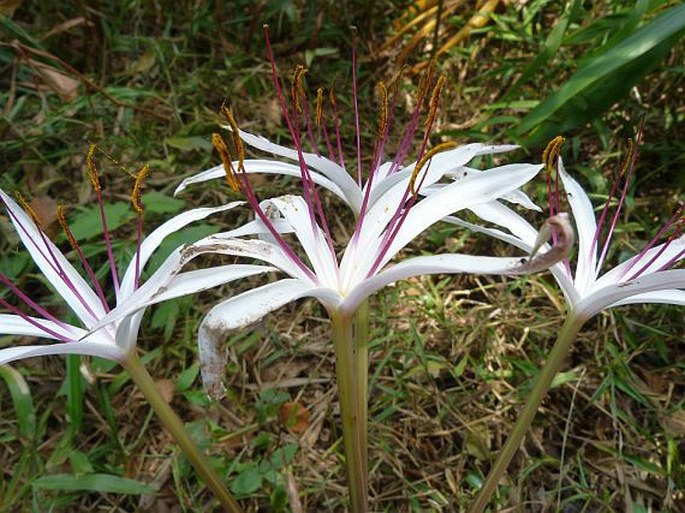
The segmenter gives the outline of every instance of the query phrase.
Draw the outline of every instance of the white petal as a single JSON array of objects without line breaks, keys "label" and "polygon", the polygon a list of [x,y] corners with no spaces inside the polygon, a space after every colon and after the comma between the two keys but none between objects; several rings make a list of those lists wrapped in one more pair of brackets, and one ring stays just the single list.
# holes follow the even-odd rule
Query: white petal
[{"label": "white petal", "polygon": [[[636,255],[609,271],[599,278],[591,290],[598,290],[609,285],[620,282],[625,282],[650,262],[664,247],[665,243],[655,246],[642,255]],[[685,250],[685,234],[679,238],[672,241],[659,257],[655,259],[641,274],[643,275],[658,271],[661,268],[669,263]],[[685,253],[679,259],[685,258]]]},{"label": "white petal", "polygon": [[363,281],[346,295],[339,309],[351,313],[370,295],[381,288],[393,282],[414,276],[428,274],[446,274],[467,273],[490,274],[519,274],[518,269],[521,265],[521,258],[507,258],[453,254],[445,254],[441,255],[425,256],[412,258],[397,264]]},{"label": "white petal", "polygon": [[632,304],[637,304],[658,303],[685,306],[685,290],[670,289],[668,290],[662,290],[655,292],[651,292],[635,295],[612,304],[610,308],[623,305]]},{"label": "white petal", "polygon": [[146,306],[189,294],[198,292],[239,279],[268,272],[279,271],[274,267],[257,265],[237,264],[226,265],[184,272],[180,273],[174,277],[169,285],[162,289],[148,301],[145,305]]},{"label": "white petal", "polygon": [[[291,176],[300,178],[301,174],[300,167],[292,164],[272,160],[258,159],[250,159],[244,161],[244,168],[246,173],[251,174],[263,173],[266,174],[277,174]],[[190,185],[218,178],[225,178],[225,171],[223,165],[219,165],[184,179],[174,192],[176,196]],[[336,183],[316,172],[310,170],[310,175],[313,181],[347,202],[347,199]],[[233,164],[237,167],[237,161]]]},{"label": "white petal", "polygon": [[[165,222],[148,235],[143,241],[140,248],[140,260],[139,264],[141,271],[153,253],[167,236],[183,228],[191,223],[205,218],[212,214],[232,209],[245,203],[243,202],[233,202],[231,203],[217,207],[193,209],[182,213],[172,218]],[[135,284],[136,256],[134,255],[121,282],[120,297],[124,300],[133,293]]]},{"label": "white petal", "polygon": [[[0,365],[16,360],[36,356],[63,354],[79,354],[99,356],[113,360],[121,361],[125,358],[125,354],[115,346],[114,342],[105,332],[91,335],[85,340],[79,341],[80,338],[87,335],[87,331],[71,325],[59,325],[51,321],[33,317],[34,321],[53,331],[72,339],[72,341],[66,342],[58,341],[51,345],[17,346],[0,349]],[[8,335],[18,335],[54,339],[51,335],[30,322],[16,315],[0,314],[0,333]]]},{"label": "white petal", "polygon": [[312,224],[311,215],[304,199],[299,196],[289,195],[271,199],[265,202],[274,206],[282,214],[285,219],[293,228],[295,233],[313,268],[314,272],[321,282],[327,286],[337,287],[337,261],[326,240],[325,235],[318,225]]},{"label": "white petal", "polygon": [[[446,222],[465,227],[472,231],[488,235],[508,243],[530,254],[537,237],[537,230],[514,211],[508,207],[498,202],[488,202],[470,208],[473,212],[484,220],[507,227],[515,236],[497,229],[484,227],[467,222],[452,216],[444,218]],[[573,281],[564,264],[560,262],[549,268],[567,300],[572,305],[579,301],[580,297],[575,289]],[[551,248],[548,244],[544,244],[541,249],[545,252]]]},{"label": "white petal", "polygon": [[[46,278],[83,323],[88,326],[98,317],[102,316],[105,312],[100,299],[54,244],[50,241],[48,237],[40,232],[33,221],[4,191],[0,190],[0,197],[5,204],[12,222],[24,245],[34,261]],[[61,274],[62,271],[72,286],[68,286]],[[55,259],[57,263],[59,271],[55,269]]]},{"label": "white petal", "polygon": [[585,294],[591,287],[596,277],[597,253],[597,248],[593,248],[593,242],[597,226],[592,203],[582,187],[565,171],[561,157],[558,161],[559,172],[572,212],[577,229],[578,249],[577,263],[575,277],[575,286],[581,295]]},{"label": "white petal", "polygon": [[[685,269],[663,271],[647,275],[628,282],[617,283],[596,291],[578,303],[575,309],[577,317],[588,319],[602,310],[620,304],[636,303],[640,295],[651,293],[647,298],[654,303],[654,298],[658,296],[659,291],[669,291],[673,289],[685,288]],[[663,294],[663,302],[669,302],[672,294]]]},{"label": "white petal", "polygon": [[[345,169],[328,159],[317,155],[305,152],[303,155],[305,163],[310,167],[320,172],[337,185],[337,186],[354,212],[359,212],[361,204],[361,192],[359,187],[353,178],[349,175]],[[245,132],[241,130],[240,135],[241,139],[246,143],[251,146],[292,160],[299,161],[297,150],[284,147],[271,142],[262,137]]]},{"label": "white petal", "polygon": [[319,289],[307,283],[294,279],[286,279],[250,290],[229,299],[213,307],[201,323],[198,334],[198,345],[202,376],[205,388],[212,397],[218,398],[222,396],[224,391],[222,380],[226,360],[225,343],[227,334],[233,331],[245,328],[262,318],[266,314],[292,301],[307,296],[315,296],[328,302],[337,299],[332,291]]},{"label": "white petal", "polygon": [[233,238],[224,234],[214,234],[203,239],[185,249],[185,253],[194,257],[194,253],[212,253],[257,259],[276,267],[292,277],[308,281],[308,277],[291,259],[280,246],[266,241],[250,239]]},{"label": "white petal", "polygon": [[516,189],[534,177],[541,170],[541,165],[519,164],[512,164],[490,170],[486,173],[471,177],[451,184],[414,205],[409,212],[401,229],[392,243],[389,250],[383,260],[383,264],[387,263],[394,255],[428,227],[445,217],[462,209],[497,199],[502,195]]},{"label": "white petal", "polygon": [[[178,248],[173,252],[167,258],[149,279],[144,283],[125,301],[99,320],[90,330],[97,332],[107,326],[139,311],[153,304],[189,293],[197,292],[205,289],[259,273],[274,270],[274,268],[264,266],[242,265],[223,266],[184,273],[179,276],[185,276],[175,284],[173,280],[183,267],[194,258],[206,253],[235,254],[228,251],[221,251],[220,248],[232,246],[221,241],[217,243],[208,243],[207,239],[215,237],[211,236],[186,247]],[[262,241],[243,241],[239,239],[230,239],[242,242],[259,243]]]},{"label": "white petal", "polygon": [[52,355],[77,354],[89,356],[95,356],[119,362],[122,362],[126,360],[127,355],[119,349],[110,345],[105,345],[82,341],[81,342],[63,343],[58,343],[50,345],[24,346],[6,348],[0,350],[0,364],[3,364],[22,359],[33,357]]}]

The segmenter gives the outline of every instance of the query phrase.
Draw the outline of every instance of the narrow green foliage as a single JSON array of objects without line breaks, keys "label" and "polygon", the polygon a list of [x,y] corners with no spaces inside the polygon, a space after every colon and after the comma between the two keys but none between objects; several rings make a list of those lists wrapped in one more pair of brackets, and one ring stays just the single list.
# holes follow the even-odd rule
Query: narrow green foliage
[{"label": "narrow green foliage", "polygon": [[562,87],[551,94],[526,116],[514,132],[520,138],[527,134],[528,144],[539,144],[557,134],[566,132],[579,125],[594,118],[619,99],[646,74],[656,67],[685,30],[685,5],[678,5],[662,13],[655,19],[634,32],[619,43],[598,55],[575,73]]}]

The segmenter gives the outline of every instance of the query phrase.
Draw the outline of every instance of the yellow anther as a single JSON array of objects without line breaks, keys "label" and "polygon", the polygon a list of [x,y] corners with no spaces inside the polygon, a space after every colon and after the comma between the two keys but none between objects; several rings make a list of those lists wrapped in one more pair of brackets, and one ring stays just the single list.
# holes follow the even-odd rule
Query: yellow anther
[{"label": "yellow anther", "polygon": [[436,117],[442,91],[446,80],[444,76],[440,76],[437,81],[433,89],[429,103],[429,112],[425,124],[426,127],[431,127],[434,122]]},{"label": "yellow anther", "polygon": [[28,203],[20,192],[15,192],[15,197],[17,201],[23,209],[32,219],[35,224],[40,228],[42,227],[42,223],[41,223],[39,218],[35,212]]},{"label": "yellow anther", "polygon": [[301,112],[302,110],[300,104],[300,95],[304,95],[304,89],[302,83],[302,78],[308,71],[305,67],[301,65],[297,65],[294,71],[292,79],[291,88],[291,92],[294,103],[294,107],[296,112]]},{"label": "yellow anther", "polygon": [[57,218],[60,225],[71,246],[75,249],[79,247],[79,246],[69,226],[64,213],[64,209],[62,205],[57,205]]},{"label": "yellow anther", "polygon": [[556,169],[561,150],[561,148],[565,142],[565,138],[561,136],[557,136],[550,141],[543,152],[542,157],[543,164],[549,173],[552,169]]},{"label": "yellow anther", "polygon": [[432,58],[429,62],[425,72],[421,76],[419,81],[418,90],[419,98],[423,98],[426,94],[432,82],[434,70],[434,61]]},{"label": "yellow anther", "polygon": [[228,184],[234,192],[238,192],[240,188],[235,170],[233,166],[231,156],[227,146],[220,134],[216,133],[212,133],[212,143],[219,154],[223,165],[226,177],[226,180]]},{"label": "yellow anther", "polygon": [[133,189],[131,195],[131,202],[134,208],[139,214],[143,214],[143,206],[141,200],[141,192],[143,183],[145,179],[149,173],[150,167],[149,165],[144,165],[138,172],[136,176]]},{"label": "yellow anther", "polygon": [[378,138],[381,139],[385,136],[386,131],[388,122],[388,92],[386,87],[383,82],[379,82],[378,87],[378,92],[380,99],[379,125],[378,130]]},{"label": "yellow anther", "polygon": [[332,107],[335,109],[336,105],[337,105],[335,92],[333,87],[332,86],[329,92],[329,101]]},{"label": "yellow anther", "polygon": [[410,192],[415,198],[418,194],[418,190],[416,188],[416,184],[419,174],[424,166],[437,154],[441,152],[456,148],[457,144],[454,142],[445,142],[435,146],[428,151],[426,153],[417,163],[410,178],[409,184]]},{"label": "yellow anther", "polygon": [[626,157],[621,167],[619,174],[620,177],[623,177],[627,170],[631,166],[634,149],[634,142],[632,138],[628,138],[627,143],[628,147]]},{"label": "yellow anther", "polygon": [[[224,104],[221,108],[222,113],[226,117],[232,132],[232,136],[238,159],[238,172],[244,172],[244,164],[245,154],[244,145],[240,135],[240,129],[230,109]],[[214,135],[213,137],[213,143],[214,141]]]},{"label": "yellow anther", "polygon": [[87,174],[90,181],[95,192],[97,193],[101,193],[101,187],[98,173],[96,165],[95,166],[94,156],[96,149],[96,144],[90,144],[88,150],[86,157]]},{"label": "yellow anther", "polygon": [[317,97],[316,110],[315,123],[317,127],[321,126],[323,114],[323,95],[324,91],[323,88],[317,88]]}]

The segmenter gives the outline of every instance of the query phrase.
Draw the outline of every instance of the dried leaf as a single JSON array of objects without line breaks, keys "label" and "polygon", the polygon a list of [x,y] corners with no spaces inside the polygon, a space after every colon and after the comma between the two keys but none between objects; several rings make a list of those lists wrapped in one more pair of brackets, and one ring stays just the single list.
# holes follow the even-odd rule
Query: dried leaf
[{"label": "dried leaf", "polygon": [[47,64],[29,58],[28,62],[36,73],[40,76],[44,85],[60,96],[64,101],[72,101],[76,99],[78,86],[80,85],[80,81],[70,77],[59,70]]},{"label": "dried leaf", "polygon": [[312,414],[299,402],[290,402],[290,401],[283,404],[279,413],[279,421],[292,432],[296,434],[302,434],[309,426],[309,422]]}]

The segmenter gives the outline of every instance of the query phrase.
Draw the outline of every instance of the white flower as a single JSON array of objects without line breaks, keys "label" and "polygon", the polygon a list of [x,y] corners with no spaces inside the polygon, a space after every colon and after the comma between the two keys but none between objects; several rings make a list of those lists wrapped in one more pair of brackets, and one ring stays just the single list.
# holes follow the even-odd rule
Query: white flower
[{"label": "white flower", "polygon": [[[189,271],[178,274],[184,264],[195,255],[183,255],[181,247],[173,252],[145,283],[138,285],[141,271],[150,257],[165,237],[193,222],[204,218],[213,213],[233,208],[242,203],[236,202],[221,207],[197,209],[182,213],[161,225],[139,244],[138,250],[120,281],[116,271],[109,233],[105,224],[105,242],[113,274],[112,281],[117,303],[110,309],[104,292],[78,246],[74,248],[87,272],[90,283],[77,271],[62,253],[40,229],[34,215],[24,210],[1,189],[0,201],[4,206],[23,244],[44,276],[80,321],[80,327],[60,320],[16,287],[4,274],[0,273],[0,282],[10,289],[25,307],[20,309],[4,299],[0,299],[0,304],[11,313],[0,313],[0,334],[47,338],[58,342],[47,345],[13,346],[0,349],[0,364],[35,356],[63,354],[77,354],[98,356],[123,363],[134,350],[144,307],[166,300],[202,290],[223,283],[269,270],[263,266],[243,265],[225,266],[218,275],[216,269]],[[101,322],[109,316],[115,318],[115,322]]]},{"label": "white flower", "polygon": [[[565,171],[562,160],[558,158],[558,171],[575,223],[578,241],[575,271],[568,260],[557,263],[550,270],[561,288],[574,316],[586,320],[603,310],[622,305],[638,303],[664,303],[685,305],[685,269],[672,269],[675,265],[685,257],[685,236],[682,232],[684,218],[682,206],[652,240],[637,254],[602,274],[603,264],[621,208],[624,202],[632,168],[628,170],[624,177],[625,183],[618,199],[618,205],[610,219],[610,203],[618,188],[617,180],[597,220],[589,197],[580,185]],[[499,203],[491,203],[473,208],[474,213],[484,220],[506,228],[509,233],[496,229],[481,227],[452,218],[452,222],[506,241],[526,251],[531,251],[535,245],[537,232],[533,226],[511,209]],[[672,227],[676,228],[665,242],[658,243],[663,234]],[[551,205],[558,205],[558,198],[551,198]]]}]

